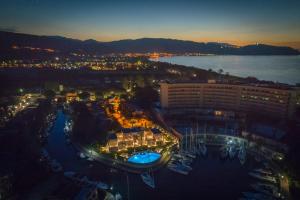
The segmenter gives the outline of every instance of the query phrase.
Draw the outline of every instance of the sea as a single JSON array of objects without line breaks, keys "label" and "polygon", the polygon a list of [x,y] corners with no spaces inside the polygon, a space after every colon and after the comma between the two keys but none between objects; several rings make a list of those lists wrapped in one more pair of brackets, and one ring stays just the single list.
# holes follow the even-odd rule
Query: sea
[{"label": "sea", "polygon": [[210,69],[218,72],[221,68],[225,73],[227,72],[232,75],[243,77],[255,77],[260,80],[264,80],[283,83],[289,84],[293,85],[300,82],[300,55],[294,56],[295,55],[287,56],[246,56],[224,55],[209,55],[205,56],[184,56],[162,57],[159,58],[158,61],[181,65],[190,66],[207,70]]}]

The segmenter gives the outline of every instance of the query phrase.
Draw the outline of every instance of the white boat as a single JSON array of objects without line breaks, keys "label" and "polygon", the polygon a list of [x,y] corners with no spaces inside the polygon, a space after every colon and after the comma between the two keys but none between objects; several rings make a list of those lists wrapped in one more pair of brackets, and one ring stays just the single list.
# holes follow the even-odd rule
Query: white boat
[{"label": "white boat", "polygon": [[258,169],[254,169],[253,171],[268,175],[273,175],[272,171],[260,168]]},{"label": "white boat", "polygon": [[189,157],[193,159],[197,158],[195,157],[197,156],[193,153],[191,152],[182,152],[181,154],[184,156]]},{"label": "white boat", "polygon": [[94,161],[94,158],[90,157],[88,157],[87,160],[90,161]]},{"label": "white boat", "polygon": [[105,190],[109,190],[110,189],[109,185],[108,185],[105,183],[98,181],[99,182],[95,182],[97,183],[95,184],[97,188]]},{"label": "white boat", "polygon": [[149,173],[145,172],[146,173],[142,173],[141,176],[142,179],[144,183],[152,188],[155,188],[154,178],[152,177],[151,176]]},{"label": "white boat", "polygon": [[268,181],[274,183],[276,183],[277,182],[275,177],[267,175],[265,175],[255,172],[249,172],[248,174],[253,177],[264,181]]},{"label": "white boat", "polygon": [[[189,165],[193,164],[192,163],[192,161],[188,160],[180,159],[179,161],[184,164]],[[175,162],[177,161],[172,161]]]},{"label": "white boat", "polygon": [[181,154],[173,154],[173,157],[176,158],[183,158],[186,157]]},{"label": "white boat", "polygon": [[76,182],[80,185],[87,185],[92,186],[90,185],[97,187],[99,189],[108,190],[110,189],[109,185],[100,181],[92,181],[88,179],[88,177],[81,174],[70,171],[66,172],[64,172],[64,176]]},{"label": "white boat", "polygon": [[172,166],[168,166],[168,170],[169,168],[170,170],[184,175],[188,175],[188,171],[182,169],[180,166],[176,165],[170,165]]},{"label": "white boat", "polygon": [[276,198],[280,198],[282,196],[280,192],[278,192],[278,188],[273,185],[269,184],[266,184],[258,183],[256,184],[252,184],[251,187],[257,191],[265,194],[268,195],[272,196]]},{"label": "white boat", "polygon": [[115,198],[113,199],[118,200],[122,200],[122,197],[120,193],[116,193],[115,196]]},{"label": "white boat", "polygon": [[186,169],[187,170],[191,171],[192,169],[192,167],[184,163],[181,163],[182,167]]},{"label": "white boat", "polygon": [[85,154],[81,152],[77,154],[79,155],[78,156],[83,159],[86,158]]}]

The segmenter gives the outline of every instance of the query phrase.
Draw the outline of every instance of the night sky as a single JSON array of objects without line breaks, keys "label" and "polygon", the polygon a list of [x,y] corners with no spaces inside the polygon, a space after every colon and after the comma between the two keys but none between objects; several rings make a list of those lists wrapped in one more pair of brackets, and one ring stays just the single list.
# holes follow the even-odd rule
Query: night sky
[{"label": "night sky", "polygon": [[228,42],[241,45],[251,43],[289,44],[291,46],[300,46],[300,0],[209,0],[205,1],[201,0],[196,1],[190,0],[183,1],[143,0],[138,1],[114,0],[100,1],[102,0],[0,0],[0,29],[4,30],[43,35],[60,35],[73,38],[84,39],[95,39],[101,41],[107,41],[123,39],[132,39],[145,37],[168,38],[202,41]]}]

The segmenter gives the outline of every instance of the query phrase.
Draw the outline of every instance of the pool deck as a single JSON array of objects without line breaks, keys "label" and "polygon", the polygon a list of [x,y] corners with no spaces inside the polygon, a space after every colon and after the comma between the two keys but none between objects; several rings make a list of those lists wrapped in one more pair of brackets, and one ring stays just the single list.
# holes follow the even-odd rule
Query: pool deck
[{"label": "pool deck", "polygon": [[136,164],[115,159],[102,154],[92,155],[89,153],[87,149],[78,144],[73,143],[74,147],[80,152],[82,152],[86,155],[90,155],[88,156],[91,157],[96,161],[104,164],[111,167],[131,173],[137,173],[139,174],[144,172],[150,169],[154,171],[165,165],[170,159],[171,155],[169,151],[162,153],[160,159],[155,162],[147,164]]}]

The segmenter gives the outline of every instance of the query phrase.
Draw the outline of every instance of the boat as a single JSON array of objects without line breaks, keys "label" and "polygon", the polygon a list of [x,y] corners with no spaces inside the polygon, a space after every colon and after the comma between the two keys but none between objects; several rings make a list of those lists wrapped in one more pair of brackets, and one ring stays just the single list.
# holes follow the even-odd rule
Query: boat
[{"label": "boat", "polygon": [[94,161],[94,158],[90,157],[88,157],[87,160],[90,161]]},{"label": "boat", "polygon": [[[191,165],[192,163],[192,161],[188,160],[181,159],[179,160],[182,164],[183,163],[187,165]],[[175,162],[177,161],[172,161]]]},{"label": "boat", "polygon": [[188,171],[184,170],[178,165],[168,165],[170,166],[166,167],[172,171],[185,175],[188,175]]},{"label": "boat", "polygon": [[248,174],[253,177],[264,181],[268,181],[274,183],[276,183],[277,182],[275,177],[267,175],[263,175],[259,173],[255,172],[249,172]]},{"label": "boat", "polygon": [[186,158],[184,155],[180,154],[173,154],[174,158],[177,159],[175,158],[180,159],[182,158],[182,159]]},{"label": "boat", "polygon": [[282,196],[280,192],[278,192],[278,188],[273,185],[269,184],[258,183],[256,184],[252,184],[251,187],[255,190],[264,194],[272,196],[276,198],[281,198]]},{"label": "boat", "polygon": [[94,184],[92,185],[96,185],[97,188],[105,190],[109,190],[110,188],[108,184],[107,186],[107,184],[100,181],[99,181]]},{"label": "boat", "polygon": [[144,183],[152,188],[155,188],[154,179],[149,173],[145,172],[146,173],[142,173],[141,176],[142,179]]},{"label": "boat", "polygon": [[272,171],[260,168],[258,169],[254,169],[253,171],[268,175],[273,175]]},{"label": "boat", "polygon": [[183,155],[190,158],[195,159],[196,157],[196,155],[194,153],[190,152],[182,152]]},{"label": "boat", "polygon": [[81,152],[77,154],[79,155],[78,156],[83,159],[86,158],[85,154]]},{"label": "boat", "polygon": [[88,177],[78,173],[70,171],[66,172],[64,172],[64,176],[70,179],[80,185],[83,185],[94,186],[99,189],[108,190],[110,189],[109,185],[100,181],[92,181],[88,179]]},{"label": "boat", "polygon": [[120,193],[116,193],[114,199],[117,200],[122,200],[122,197]]},{"label": "boat", "polygon": [[243,194],[248,200],[248,198],[252,199],[261,200],[272,200],[275,198],[271,198],[273,197],[260,193],[254,192],[243,192]]},{"label": "boat", "polygon": [[181,164],[183,168],[186,168],[186,170],[192,170],[192,167],[187,164],[183,162],[179,163]]}]

